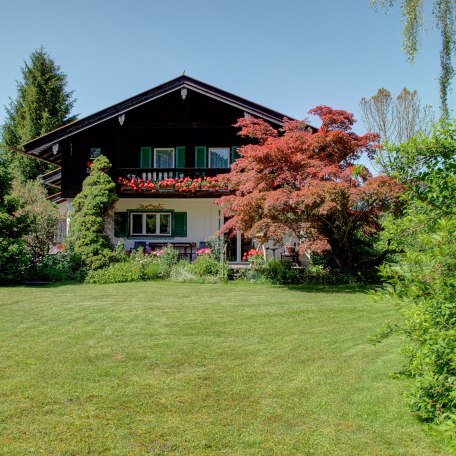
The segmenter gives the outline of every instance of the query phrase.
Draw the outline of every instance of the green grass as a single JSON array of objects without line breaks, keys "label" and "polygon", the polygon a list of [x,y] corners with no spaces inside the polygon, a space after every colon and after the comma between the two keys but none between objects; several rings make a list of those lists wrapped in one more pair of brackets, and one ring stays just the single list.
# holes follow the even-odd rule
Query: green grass
[{"label": "green grass", "polygon": [[155,282],[151,283],[104,285],[73,285],[44,288],[0,288],[0,454],[25,455],[148,454],[217,455],[446,455],[407,409],[403,397],[405,382],[391,379],[388,374],[401,366],[397,339],[393,338],[378,346],[368,344],[368,337],[386,321],[394,317],[395,311],[385,304],[375,303],[364,293],[341,289],[288,289],[266,285],[230,284],[211,285]]}]

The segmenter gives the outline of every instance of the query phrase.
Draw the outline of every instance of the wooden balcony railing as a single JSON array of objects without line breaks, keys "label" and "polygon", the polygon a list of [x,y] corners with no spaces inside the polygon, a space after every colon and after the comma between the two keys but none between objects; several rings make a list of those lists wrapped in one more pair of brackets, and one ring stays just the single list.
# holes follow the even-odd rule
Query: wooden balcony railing
[{"label": "wooden balcony railing", "polygon": [[213,177],[217,175],[226,173],[230,171],[230,169],[224,168],[152,168],[148,169],[142,168],[118,168],[118,176],[116,177],[131,178],[136,177],[153,181],[160,181],[169,178],[183,178],[188,177],[192,179],[203,177]]}]

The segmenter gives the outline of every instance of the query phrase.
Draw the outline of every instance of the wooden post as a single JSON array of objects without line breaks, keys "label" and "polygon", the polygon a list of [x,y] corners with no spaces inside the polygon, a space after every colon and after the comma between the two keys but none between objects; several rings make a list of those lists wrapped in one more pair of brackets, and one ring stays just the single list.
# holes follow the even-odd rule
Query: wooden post
[{"label": "wooden post", "polygon": [[221,276],[223,280],[225,277],[225,265],[226,251],[227,245],[225,242],[220,256],[221,268]]},{"label": "wooden post", "polygon": [[242,235],[240,231],[237,231],[236,238],[236,262],[239,263],[241,262],[242,258],[242,238],[241,240]]}]

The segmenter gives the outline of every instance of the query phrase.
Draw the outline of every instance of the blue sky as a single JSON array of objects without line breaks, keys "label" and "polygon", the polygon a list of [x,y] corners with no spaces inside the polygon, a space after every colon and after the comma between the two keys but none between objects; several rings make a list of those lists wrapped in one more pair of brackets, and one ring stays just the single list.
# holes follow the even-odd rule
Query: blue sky
[{"label": "blue sky", "polygon": [[[69,88],[75,91],[76,102],[75,113],[84,116],[176,77],[184,71],[188,75],[296,118],[305,118],[309,109],[321,103],[353,112],[359,120],[356,131],[364,132],[358,106],[360,98],[372,96],[380,86],[386,87],[396,96],[404,86],[418,91],[424,103],[433,105],[438,113],[439,35],[432,29],[422,36],[422,44],[414,66],[408,63],[401,49],[401,24],[397,7],[387,12],[377,12],[369,6],[369,0],[229,0],[167,0],[107,0],[50,1],[0,0],[3,4],[0,37],[2,43],[0,63],[0,124],[5,116],[3,107],[16,93],[16,82],[20,77],[20,68],[30,52],[42,44],[68,75]],[[450,94],[450,109],[455,102]]]}]

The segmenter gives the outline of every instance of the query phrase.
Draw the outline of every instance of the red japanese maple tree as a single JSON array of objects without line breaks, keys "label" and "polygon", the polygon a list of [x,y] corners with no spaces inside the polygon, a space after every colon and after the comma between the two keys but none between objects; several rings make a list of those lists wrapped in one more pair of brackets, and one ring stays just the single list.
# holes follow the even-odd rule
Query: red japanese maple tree
[{"label": "red japanese maple tree", "polygon": [[355,121],[352,114],[342,110],[336,110],[326,106],[318,106],[308,112],[320,117],[322,124],[318,131],[312,130],[305,121],[295,121],[285,120],[281,131],[276,130],[263,120],[251,117],[239,119],[235,126],[240,127],[240,135],[251,138],[254,142],[239,149],[240,157],[232,166],[231,171],[226,177],[232,187],[237,189],[233,195],[223,197],[220,202],[225,216],[231,217],[223,227],[224,231],[236,229],[263,242],[271,239],[282,243],[284,236],[292,235],[300,240],[300,249],[320,254],[328,252],[331,266],[344,269],[352,269],[366,262],[379,263],[387,252],[375,252],[372,247],[374,237],[380,230],[379,218],[382,212],[393,207],[402,188],[397,182],[385,176],[372,176],[368,170],[355,164],[364,153],[373,158],[377,150],[378,134],[368,133],[361,136],[351,130]]}]

